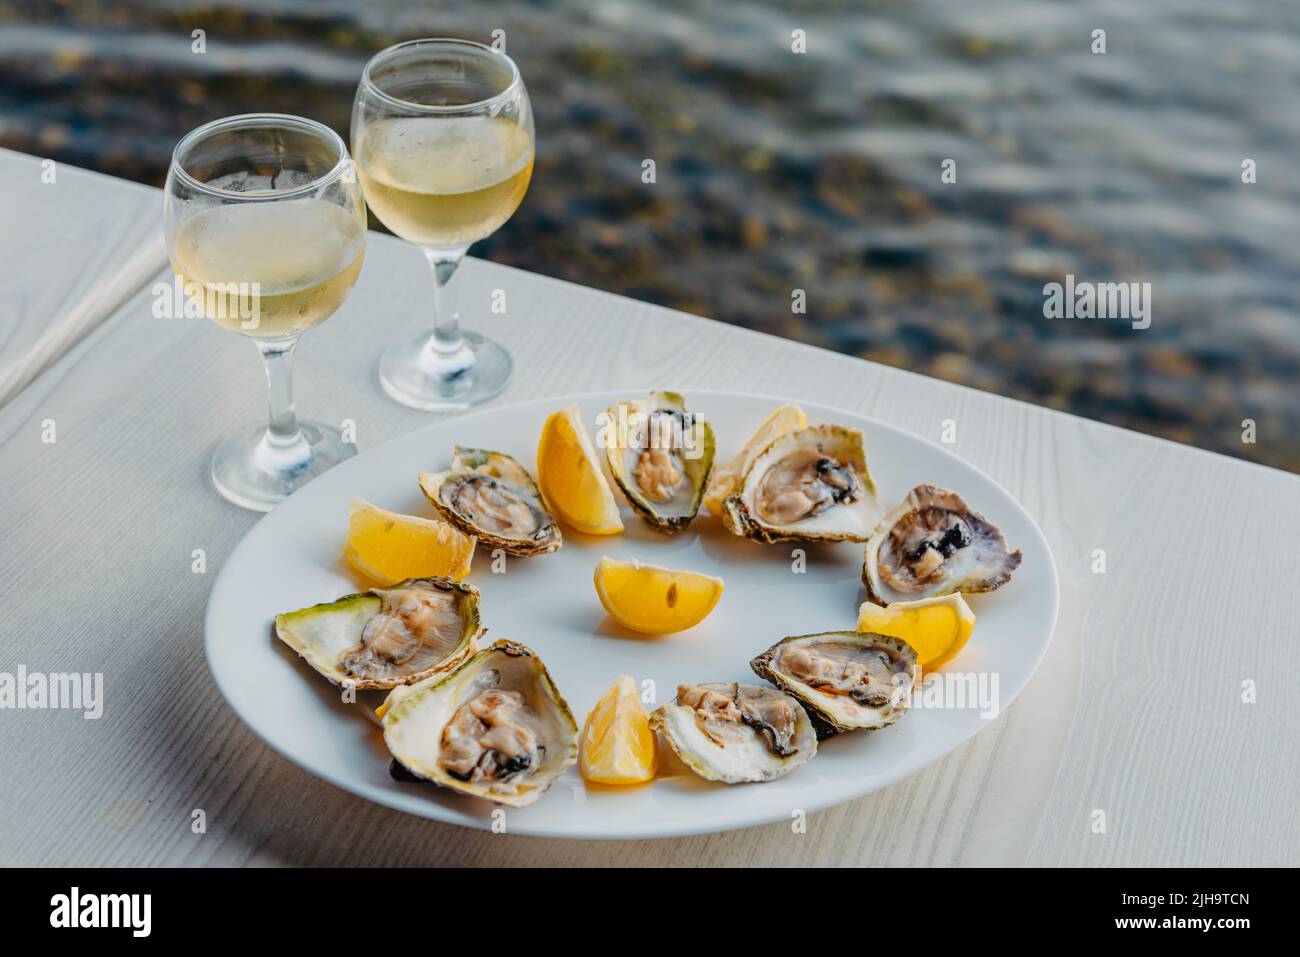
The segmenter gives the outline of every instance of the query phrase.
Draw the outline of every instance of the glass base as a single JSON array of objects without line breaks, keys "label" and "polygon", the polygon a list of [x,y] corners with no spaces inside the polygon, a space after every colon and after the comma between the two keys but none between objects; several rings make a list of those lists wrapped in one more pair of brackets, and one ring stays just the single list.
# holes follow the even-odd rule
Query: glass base
[{"label": "glass base", "polygon": [[462,411],[493,398],[505,388],[511,377],[513,364],[510,355],[500,344],[475,333],[463,332],[461,349],[450,353],[439,353],[432,348],[430,333],[425,333],[414,339],[397,343],[385,350],[380,359],[379,380],[386,393],[399,403],[418,409],[432,411]]},{"label": "glass base", "polygon": [[221,443],[212,460],[210,474],[215,487],[224,498],[241,507],[262,512],[269,511],[294,491],[331,467],[355,455],[358,451],[353,443],[345,441],[340,430],[319,422],[299,420],[300,439],[296,442],[281,446],[272,443],[264,422],[245,427]]}]

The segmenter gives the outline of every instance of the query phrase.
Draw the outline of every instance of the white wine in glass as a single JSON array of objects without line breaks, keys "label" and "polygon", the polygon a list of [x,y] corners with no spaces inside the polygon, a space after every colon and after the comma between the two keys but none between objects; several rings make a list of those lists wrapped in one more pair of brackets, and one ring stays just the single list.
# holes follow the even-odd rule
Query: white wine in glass
[{"label": "white wine in glass", "polygon": [[496,231],[511,216],[523,198],[531,177],[534,153],[533,138],[514,121],[501,117],[471,116],[442,119],[401,118],[378,121],[367,128],[357,152],[361,181],[369,206],[386,226],[399,236],[422,246],[445,248],[465,246]]},{"label": "white wine in glass", "polygon": [[365,248],[365,228],[350,211],[323,200],[308,198],[278,204],[222,205],[203,210],[183,223],[170,250],[174,270],[205,316],[228,330],[257,338],[275,339],[296,336],[332,315],[350,292],[360,272]]},{"label": "white wine in glass", "polygon": [[504,54],[470,40],[432,39],[402,43],[380,52],[365,67],[353,107],[352,142],[360,179],[371,211],[394,234],[421,247],[434,275],[433,331],[391,346],[381,355],[379,376],[386,393],[403,404],[427,410],[461,410],[497,395],[509,381],[513,362],[503,347],[482,335],[461,331],[452,294],[454,273],[469,246],[499,229],[516,210],[528,188],[534,163],[534,126],[530,101],[516,65]]},{"label": "white wine in glass", "polygon": [[292,396],[292,361],[298,337],[336,312],[355,284],[362,265],[366,240],[365,206],[355,170],[342,139],[329,128],[308,119],[277,114],[252,114],[213,121],[183,137],[174,152],[164,195],[164,231],[169,258],[185,292],[202,315],[223,328],[253,339],[263,358],[269,390],[269,421],[245,427],[219,445],[211,463],[210,476],[221,495],[245,508],[267,511],[317,474],[356,453],[355,444],[332,425],[297,419]]}]

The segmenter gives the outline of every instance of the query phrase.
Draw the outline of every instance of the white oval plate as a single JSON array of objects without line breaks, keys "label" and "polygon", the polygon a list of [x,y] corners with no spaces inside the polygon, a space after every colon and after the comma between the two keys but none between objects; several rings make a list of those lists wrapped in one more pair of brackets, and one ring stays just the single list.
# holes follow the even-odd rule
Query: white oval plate
[{"label": "white oval plate", "polygon": [[[681,534],[668,538],[653,532],[624,506],[625,534],[592,538],[564,529],[564,547],[549,556],[508,559],[504,574],[492,573],[492,556],[480,548],[469,580],[481,589],[486,642],[507,636],[538,651],[579,721],[620,674],[654,682],[658,703],[672,700],[678,682],[756,680],[747,661],[784,636],[854,627],[861,594],[861,545],[805,546],[806,570],[796,573],[795,544],[764,546],[734,537],[704,512]],[[433,515],[417,486],[418,473],[446,468],[454,443],[505,451],[532,469],[541,426],[549,412],[576,401],[594,438],[596,416],[617,400],[639,394],[608,392],[519,404],[447,419],[366,452],[317,478],[260,521],[234,550],[214,584],[206,611],[205,652],[216,683],[238,716],[271,747],[310,772],[359,796],[416,815],[479,828],[491,825],[493,806],[423,783],[396,782],[389,774],[390,760],[370,710],[382,701],[383,693],[362,693],[354,705],[271,635],[273,616],[369,587],[341,559],[349,503],[355,496],[403,513]],[[893,783],[947,754],[991,722],[975,701],[964,707],[920,707],[880,732],[848,734],[823,742],[814,760],[773,783],[726,786],[697,779],[661,746],[661,776],[649,785],[625,789],[588,788],[573,767],[535,805],[506,812],[508,832],[568,838],[629,838],[706,833],[774,821],[839,804]],[[930,482],[959,491],[973,508],[1001,526],[1024,560],[1010,583],[994,593],[969,597],[979,621],[969,645],[943,672],[979,673],[1004,709],[1026,684],[1048,647],[1056,620],[1059,586],[1050,549],[1031,516],[993,480],[936,445],[859,414],[802,402],[811,424],[832,423],[863,429],[869,467],[885,507],[896,505],[915,484]],[[593,566],[605,554],[719,575],[727,587],[711,617],[689,632],[658,639],[638,638],[607,619],[592,587]],[[700,390],[687,395],[688,407],[708,418],[717,433],[719,461],[726,461],[782,399]]]}]

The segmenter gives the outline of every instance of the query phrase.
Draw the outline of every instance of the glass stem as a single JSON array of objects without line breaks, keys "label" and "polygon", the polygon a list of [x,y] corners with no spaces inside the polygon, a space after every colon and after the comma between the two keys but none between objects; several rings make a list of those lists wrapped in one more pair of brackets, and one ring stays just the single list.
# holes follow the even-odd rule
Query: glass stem
[{"label": "glass stem", "polygon": [[310,447],[303,437],[296,418],[292,384],[293,360],[297,338],[285,340],[262,341],[256,342],[263,359],[269,390],[269,410],[266,443],[278,458],[308,460],[311,455]]},{"label": "glass stem", "polygon": [[434,330],[430,345],[434,351],[444,356],[459,352],[464,346],[460,330],[455,292],[457,287],[453,280],[466,248],[452,250],[424,248],[423,251],[433,273],[434,281],[433,309],[434,313]]}]

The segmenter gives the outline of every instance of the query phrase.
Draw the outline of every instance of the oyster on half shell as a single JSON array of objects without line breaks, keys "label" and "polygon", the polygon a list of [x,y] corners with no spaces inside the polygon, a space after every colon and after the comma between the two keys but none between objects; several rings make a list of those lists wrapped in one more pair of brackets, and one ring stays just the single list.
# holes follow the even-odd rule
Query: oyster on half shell
[{"label": "oyster on half shell", "polygon": [[674,701],[657,709],[650,717],[650,727],[661,732],[674,751],[691,770],[708,780],[735,783],[768,781],[783,776],[815,756],[818,738],[805,710],[792,697],[766,686],[735,683],[707,683],[698,685],[680,684]]},{"label": "oyster on half shell", "polygon": [[521,807],[535,802],[578,757],[578,729],[571,711],[538,656],[527,646],[501,639],[454,670],[393,691],[383,707],[384,742],[401,767],[416,777],[456,791],[513,807]]},{"label": "oyster on half shell", "polygon": [[420,474],[421,491],[446,520],[490,549],[500,548],[513,555],[533,555],[556,551],[562,544],[561,530],[548,511],[530,474],[516,459],[504,453],[456,446],[450,469],[441,472]]},{"label": "oyster on half shell", "polygon": [[958,593],[988,592],[1004,585],[1021,562],[1020,550],[1011,551],[1001,529],[970,509],[958,493],[926,483],[913,489],[902,503],[885,514],[866,543],[862,577],[869,601],[882,605]]},{"label": "oyster on half shell", "polygon": [[653,528],[669,535],[684,529],[697,515],[714,462],[715,440],[712,428],[701,416],[688,412],[682,395],[672,392],[654,391],[647,400],[621,401],[608,409],[601,433],[610,473],[632,508]]},{"label": "oyster on half shell", "polygon": [[483,633],[478,610],[479,592],[474,586],[441,578],[408,579],[388,588],[379,588],[276,616],[275,635],[308,662],[315,670],[335,684],[349,684],[358,689],[391,689],[455,667],[475,651],[477,638]]},{"label": "oyster on half shell", "polygon": [[754,459],[738,490],[723,502],[723,522],[732,533],[766,543],[797,540],[866,541],[882,512],[866,463],[861,431],[832,425],[821,425],[787,433],[774,440]]},{"label": "oyster on half shell", "polygon": [[843,631],[787,637],[750,661],[752,670],[798,700],[807,708],[820,739],[854,729],[877,729],[893,724],[909,706],[911,693],[920,675],[916,651],[902,639],[869,632]]}]

